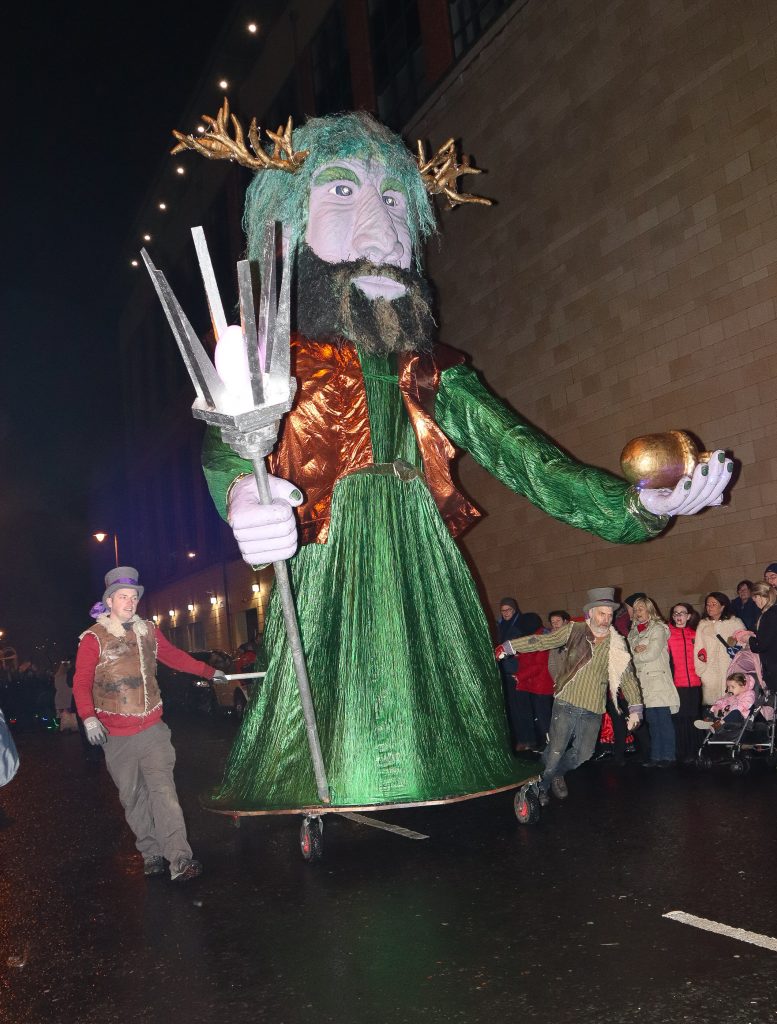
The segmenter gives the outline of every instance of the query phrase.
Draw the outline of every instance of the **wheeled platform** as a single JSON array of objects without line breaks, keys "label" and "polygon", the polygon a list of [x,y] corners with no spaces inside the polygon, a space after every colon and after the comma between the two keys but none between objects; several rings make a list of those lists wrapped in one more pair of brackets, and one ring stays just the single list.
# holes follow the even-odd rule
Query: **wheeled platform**
[{"label": "wheeled platform", "polygon": [[427,835],[376,818],[368,817],[365,812],[388,811],[446,805],[517,790],[514,802],[514,808],[517,819],[523,824],[532,824],[539,820],[540,808],[536,785],[540,777],[535,775],[523,780],[485,791],[424,801],[413,801],[365,805],[337,806],[315,804],[299,808],[240,810],[217,807],[202,800],[202,806],[209,811],[232,819],[233,824],[238,828],[243,817],[261,817],[285,815],[302,815],[302,822],[300,828],[300,847],[304,860],[311,862],[320,860],[323,855],[323,818],[328,815],[338,815],[356,823],[390,832],[414,840],[428,839]]}]

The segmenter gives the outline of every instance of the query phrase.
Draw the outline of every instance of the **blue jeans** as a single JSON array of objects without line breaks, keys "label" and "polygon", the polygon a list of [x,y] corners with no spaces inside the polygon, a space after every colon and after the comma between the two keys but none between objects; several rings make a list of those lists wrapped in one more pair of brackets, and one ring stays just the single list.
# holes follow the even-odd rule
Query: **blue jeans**
[{"label": "blue jeans", "polygon": [[676,755],[675,735],[671,712],[669,707],[647,707],[645,711],[646,719],[650,734],[651,754],[650,754],[652,762],[663,761],[675,761]]},{"label": "blue jeans", "polygon": [[548,791],[554,777],[563,775],[591,758],[600,731],[602,716],[557,699],[554,703],[549,733],[549,741],[543,754],[544,770],[539,785],[544,791]]}]

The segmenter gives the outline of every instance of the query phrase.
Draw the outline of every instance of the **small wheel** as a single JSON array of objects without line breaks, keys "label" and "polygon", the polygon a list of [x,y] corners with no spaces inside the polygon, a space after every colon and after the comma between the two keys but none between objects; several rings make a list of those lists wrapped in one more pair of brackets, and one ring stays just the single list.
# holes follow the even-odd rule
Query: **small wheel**
[{"label": "small wheel", "polygon": [[312,863],[320,860],[323,855],[323,843],[321,819],[317,817],[305,817],[300,827],[300,848],[304,860]]},{"label": "small wheel", "polygon": [[702,754],[698,754],[696,758],[696,767],[702,770],[708,770],[712,768],[712,759],[708,755]]},{"label": "small wheel", "polygon": [[538,822],[540,817],[540,806],[539,799],[532,786],[523,786],[516,794],[514,798],[514,811],[518,822],[525,825],[534,824]]},{"label": "small wheel", "polygon": [[750,763],[748,759],[739,757],[737,757],[731,760],[730,769],[732,774],[740,776],[746,775],[750,769]]}]

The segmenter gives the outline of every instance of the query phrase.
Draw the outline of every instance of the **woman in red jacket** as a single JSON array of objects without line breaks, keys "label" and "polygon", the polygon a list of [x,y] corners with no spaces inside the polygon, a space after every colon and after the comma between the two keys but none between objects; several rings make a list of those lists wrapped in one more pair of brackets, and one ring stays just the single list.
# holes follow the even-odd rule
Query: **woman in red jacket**
[{"label": "woman in red jacket", "polygon": [[692,722],[699,717],[701,706],[701,680],[694,668],[694,642],[698,615],[688,603],[680,602],[672,607],[670,614],[668,645],[674,681],[680,700],[679,712],[673,716],[676,741],[676,755],[679,763],[693,763],[700,743],[699,734]]},{"label": "woman in red jacket", "polygon": [[[520,654],[518,661],[518,671],[516,675],[516,700],[518,711],[516,751],[534,750],[540,752],[546,746],[553,705],[554,681],[548,669],[548,650]],[[524,637],[533,634],[541,635],[545,632],[540,616],[531,612],[522,614],[521,630]]]}]

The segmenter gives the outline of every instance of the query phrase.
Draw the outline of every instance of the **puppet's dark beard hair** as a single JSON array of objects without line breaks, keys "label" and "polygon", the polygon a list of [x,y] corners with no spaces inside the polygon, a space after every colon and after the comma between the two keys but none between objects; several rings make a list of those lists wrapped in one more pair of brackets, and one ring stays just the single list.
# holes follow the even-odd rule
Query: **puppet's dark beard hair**
[{"label": "puppet's dark beard hair", "polygon": [[[298,281],[297,326],[302,334],[311,338],[343,337],[354,342],[363,351],[379,354],[401,351],[426,351],[432,347],[436,326],[431,307],[431,292],[425,280],[415,271],[382,265],[378,266],[366,260],[342,264],[332,264],[320,259],[308,246],[303,245],[298,256]],[[396,299],[370,299],[352,283],[355,277],[382,275],[406,287],[406,294]]]}]

